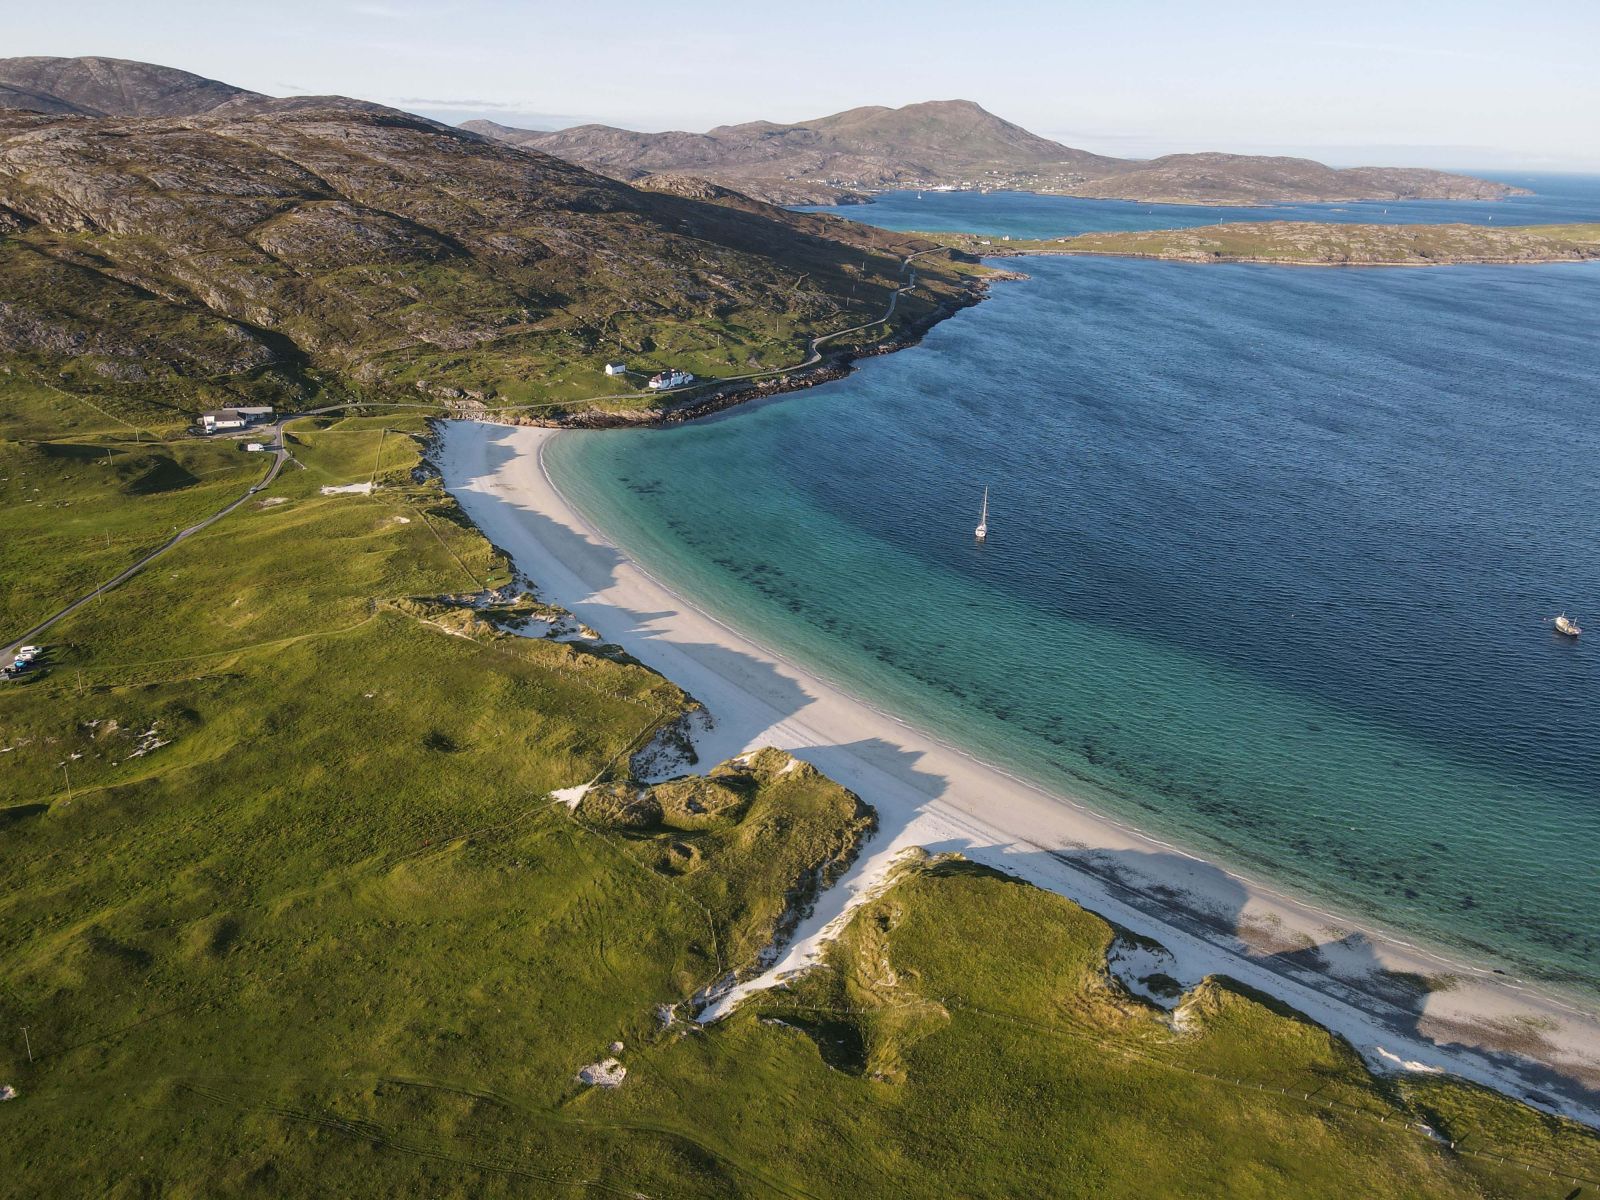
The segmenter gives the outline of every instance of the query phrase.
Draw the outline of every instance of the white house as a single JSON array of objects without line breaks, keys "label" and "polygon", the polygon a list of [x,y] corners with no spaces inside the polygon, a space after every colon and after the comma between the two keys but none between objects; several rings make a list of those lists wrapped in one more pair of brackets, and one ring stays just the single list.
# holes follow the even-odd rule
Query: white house
[{"label": "white house", "polygon": [[605,364],[604,371],[607,376],[619,376],[624,375],[627,371],[626,363],[621,361],[612,361]]},{"label": "white house", "polygon": [[247,418],[237,410],[227,409],[206,412],[201,414],[200,423],[205,432],[210,433],[243,429],[249,423]]},{"label": "white house", "polygon": [[205,432],[212,433],[242,429],[248,426],[270,420],[275,413],[271,407],[254,406],[210,411],[201,414],[200,425]]},{"label": "white house", "polygon": [[668,390],[678,388],[694,382],[695,376],[691,373],[674,369],[670,369],[651,377],[648,383],[649,390]]}]

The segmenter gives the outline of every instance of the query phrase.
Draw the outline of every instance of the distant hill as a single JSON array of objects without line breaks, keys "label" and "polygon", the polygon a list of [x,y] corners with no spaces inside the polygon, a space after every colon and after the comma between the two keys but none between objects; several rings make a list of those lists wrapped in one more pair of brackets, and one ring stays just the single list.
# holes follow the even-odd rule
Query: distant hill
[{"label": "distant hill", "polygon": [[466,129],[570,160],[619,179],[636,180],[653,173],[692,173],[773,203],[836,202],[864,199],[871,192],[896,188],[950,186],[1004,188],[1107,198],[1213,204],[1299,201],[1498,198],[1521,191],[1506,185],[1437,171],[1387,168],[1333,169],[1311,160],[1212,153],[1175,155],[1147,162],[1100,156],[1040,137],[964,99],[911,104],[902,108],[866,107],[788,126],[762,121],[719,127],[704,133],[640,133],[599,124],[549,132],[517,129],[486,121],[467,122]]},{"label": "distant hill", "polygon": [[902,108],[862,107],[815,120],[786,125],[762,121],[719,127],[702,134],[676,132],[644,134],[597,124],[548,133],[514,129],[483,121],[468,122],[465,128],[574,161],[617,178],[634,179],[656,172],[693,173],[770,201],[793,202],[798,193],[823,203],[849,193],[984,179],[1030,182],[1062,189],[1117,168],[1118,161],[1061,145],[1004,120],[967,100],[946,100],[909,105]]},{"label": "distant hill", "polygon": [[1428,169],[1367,167],[1338,169],[1304,158],[1200,153],[1172,155],[1131,165],[1116,174],[1085,183],[1074,191],[1083,196],[1174,203],[1277,203],[1315,201],[1439,199],[1499,199],[1511,194],[1527,194],[1526,190],[1491,181]]},{"label": "distant hill", "polygon": [[0,107],[50,114],[133,117],[186,116],[208,112],[231,102],[264,99],[259,94],[184,71],[159,65],[105,57],[24,57],[0,59]]}]

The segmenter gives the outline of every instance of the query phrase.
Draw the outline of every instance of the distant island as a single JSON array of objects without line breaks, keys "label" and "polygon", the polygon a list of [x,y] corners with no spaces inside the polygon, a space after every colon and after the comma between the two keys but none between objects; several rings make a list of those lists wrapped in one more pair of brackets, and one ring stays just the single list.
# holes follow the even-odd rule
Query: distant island
[{"label": "distant island", "polygon": [[715,128],[705,133],[642,133],[594,123],[551,132],[515,128],[488,121],[468,121],[463,129],[558,157],[629,183],[658,174],[693,174],[776,205],[860,203],[880,191],[917,188],[1011,190],[1157,203],[1224,205],[1414,199],[1496,199],[1528,192],[1502,183],[1427,169],[1366,167],[1338,169],[1304,158],[1208,153],[1175,154],[1147,161],[1102,156],[1041,137],[966,100],[946,100],[889,108],[873,105],[789,125],[758,121]]},{"label": "distant island", "polygon": [[1055,239],[1003,239],[971,234],[932,233],[919,235],[974,255],[1096,255],[1155,258],[1191,262],[1255,262],[1315,265],[1424,266],[1428,265],[1555,262],[1600,259],[1600,224],[1491,227],[1465,224],[1403,225],[1272,221],[1227,223],[1180,229],[1089,233]]}]

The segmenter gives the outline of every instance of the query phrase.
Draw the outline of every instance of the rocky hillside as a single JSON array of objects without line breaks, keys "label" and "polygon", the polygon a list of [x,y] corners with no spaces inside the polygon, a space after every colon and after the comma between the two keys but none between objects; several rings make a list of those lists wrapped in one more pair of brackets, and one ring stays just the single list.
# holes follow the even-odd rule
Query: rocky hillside
[{"label": "rocky hillside", "polygon": [[963,99],[909,105],[902,108],[865,107],[787,126],[764,121],[719,127],[703,134],[675,132],[645,134],[592,124],[550,133],[514,129],[484,121],[468,122],[466,128],[574,161],[618,178],[633,179],[656,172],[692,172],[773,202],[830,202],[867,192],[898,187],[987,180],[1012,185],[1028,180],[1041,187],[1064,189],[1117,168],[1119,162],[1044,139]]},{"label": "rocky hillside", "polygon": [[468,122],[467,129],[568,159],[619,179],[632,180],[657,172],[691,172],[775,203],[836,203],[863,200],[872,192],[897,188],[946,185],[1014,189],[1105,198],[1207,204],[1423,198],[1489,200],[1522,191],[1498,183],[1430,170],[1383,168],[1334,169],[1310,160],[1210,153],[1177,155],[1146,162],[1099,156],[1042,138],[963,99],[910,105],[899,109],[868,107],[786,126],[762,121],[716,128],[706,133],[639,133],[598,124],[551,132],[520,130],[485,121]]},{"label": "rocky hillside", "polygon": [[265,98],[237,87],[172,68],[140,62],[102,57],[59,58],[53,57],[0,58],[0,107],[45,113],[135,117],[196,115],[229,103],[248,102]]},{"label": "rocky hillside", "polygon": [[[721,376],[799,360],[808,337],[881,316],[913,241],[834,219],[787,212],[718,190],[642,191],[543,154],[529,153],[381,106],[335,98],[250,99],[187,115],[132,118],[10,112],[0,120],[0,355],[80,381],[246,380],[301,391],[321,381],[531,401],[617,392],[598,368],[620,353],[645,370],[670,364]],[[930,262],[898,317],[912,323],[971,295],[962,276]]]}]

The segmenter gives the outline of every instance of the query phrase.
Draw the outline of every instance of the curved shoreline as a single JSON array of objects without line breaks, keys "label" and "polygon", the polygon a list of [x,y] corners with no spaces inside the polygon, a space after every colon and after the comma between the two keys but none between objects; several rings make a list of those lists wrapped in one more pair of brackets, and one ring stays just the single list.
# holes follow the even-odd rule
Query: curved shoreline
[{"label": "curved shoreline", "polygon": [[[699,698],[721,723],[700,745],[705,758],[715,762],[763,745],[778,745],[856,791],[879,811],[881,828],[849,873],[824,896],[771,970],[733,990],[706,1015],[715,1018],[745,995],[813,962],[830,931],[887,879],[900,855],[916,847],[957,852],[1062,894],[1118,924],[1162,943],[1174,957],[1170,972],[1188,987],[1210,973],[1224,974],[1278,998],[1349,1039],[1374,1066],[1450,1071],[1564,1114],[1600,1125],[1600,1022],[1595,1015],[1494,973],[1380,931],[1368,930],[1040,788],[870,705],[699,610],[618,550],[552,483],[541,458],[555,430],[448,422],[441,440],[444,481],[471,518],[552,599]],[[1418,992],[1411,981],[1444,967],[1461,978],[1447,990]]]}]

